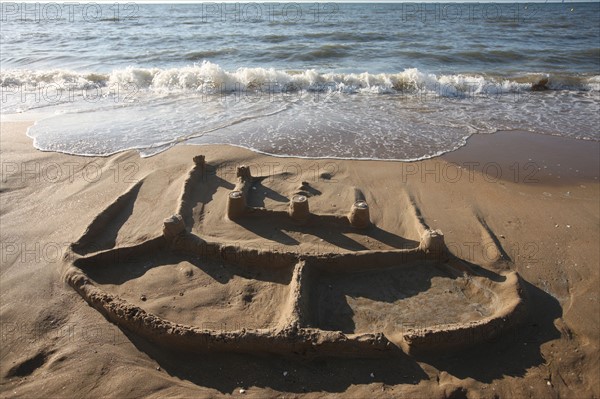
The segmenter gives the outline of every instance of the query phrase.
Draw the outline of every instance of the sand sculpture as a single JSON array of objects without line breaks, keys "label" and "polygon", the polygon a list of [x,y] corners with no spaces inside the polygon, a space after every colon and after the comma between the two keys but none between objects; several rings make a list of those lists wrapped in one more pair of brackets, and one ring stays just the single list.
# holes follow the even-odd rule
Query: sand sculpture
[{"label": "sand sculpture", "polygon": [[[78,242],[72,244],[64,276],[66,281],[93,307],[118,326],[158,344],[174,349],[200,352],[225,351],[309,356],[379,356],[416,355],[459,349],[497,337],[520,322],[526,309],[519,276],[514,272],[492,279],[452,255],[445,246],[443,233],[420,225],[421,241],[412,248],[352,251],[312,254],[237,247],[228,244],[206,240],[191,232],[192,228],[182,215],[190,214],[193,192],[204,183],[199,177],[206,166],[204,156],[197,156],[185,182],[176,214],[164,219],[163,234],[128,247],[117,247],[96,251],[84,249],[107,225],[111,218],[128,198],[128,192],[120,197],[93,221]],[[193,316],[180,316],[188,322],[176,322],[145,309],[151,301],[141,303],[134,297],[125,299],[126,293],[113,293],[114,281],[105,284],[102,270],[132,270],[136,278],[147,271],[135,269],[140,259],[152,262],[177,253],[178,259],[200,259],[197,264],[217,280],[227,273],[229,280],[222,282],[224,287],[243,278],[248,289],[241,298],[246,306],[252,306],[253,301],[281,301],[264,328],[209,328],[204,325],[194,325]],[[357,193],[345,216],[311,214],[306,184],[292,194],[287,212],[247,206],[256,179],[247,167],[238,167],[235,187],[228,194],[226,204],[212,204],[223,213],[224,224],[258,216],[270,215],[275,220],[318,226],[326,217],[335,226],[363,232],[370,227],[369,207],[362,193]],[[178,287],[164,287],[170,296]],[[185,269],[185,277],[193,276],[194,270]],[[425,280],[428,290],[418,288]]]}]

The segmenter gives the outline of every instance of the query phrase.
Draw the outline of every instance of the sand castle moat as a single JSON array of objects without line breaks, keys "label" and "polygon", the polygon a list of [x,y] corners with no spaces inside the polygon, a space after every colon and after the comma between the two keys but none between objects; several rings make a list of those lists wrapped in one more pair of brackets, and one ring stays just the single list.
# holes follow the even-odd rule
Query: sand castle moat
[{"label": "sand castle moat", "polygon": [[[442,233],[427,226],[415,211],[402,216],[414,229],[413,237],[402,237],[379,228],[370,219],[371,205],[362,191],[339,182],[327,184],[327,190],[351,190],[349,203],[335,203],[336,213],[318,213],[310,205],[324,190],[308,182],[288,182],[281,176],[272,176],[270,188],[262,176],[252,176],[250,167],[238,167],[236,183],[219,182],[219,177],[206,178],[204,156],[197,156],[183,186],[180,198],[171,215],[165,215],[161,236],[140,239],[136,245],[120,246],[102,235],[122,229],[123,222],[115,223],[123,208],[133,207],[141,182],[135,185],[96,217],[83,235],[72,247],[64,278],[89,304],[118,326],[158,344],[178,350],[290,354],[306,356],[372,356],[432,353],[441,350],[458,350],[499,336],[519,323],[526,311],[519,275],[514,272],[499,276],[453,256],[446,247]],[[257,237],[250,246],[236,241],[235,228],[229,237],[217,227],[225,224],[249,231]],[[319,247],[326,237],[329,243]]]}]

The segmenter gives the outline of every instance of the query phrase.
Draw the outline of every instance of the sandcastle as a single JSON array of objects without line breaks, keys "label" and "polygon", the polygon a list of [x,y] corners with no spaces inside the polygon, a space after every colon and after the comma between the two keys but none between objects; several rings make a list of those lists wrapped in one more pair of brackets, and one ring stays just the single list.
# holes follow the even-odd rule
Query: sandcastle
[{"label": "sandcastle", "polygon": [[[249,206],[247,201],[251,187],[256,179],[251,174],[250,169],[246,166],[241,166],[237,168],[237,182],[234,189],[229,193],[227,203],[226,216],[231,220],[235,220],[240,218],[249,213],[254,213],[258,212],[267,213],[277,213],[267,209],[254,207]],[[307,222],[310,216],[309,197],[305,190],[309,183],[303,182],[302,186],[292,194],[289,204],[288,213],[290,218],[297,222],[303,223]],[[360,229],[365,228],[370,224],[369,213],[369,209],[366,201],[361,194],[356,194],[356,201],[352,205],[347,218],[350,225]]]},{"label": "sandcastle", "polygon": [[[351,357],[413,355],[460,349],[495,338],[521,321],[526,309],[519,276],[514,272],[491,279],[449,253],[441,232],[419,223],[420,241],[407,248],[311,253],[236,246],[225,242],[212,241],[193,233],[197,220],[190,216],[196,200],[193,193],[205,183],[201,176],[206,165],[204,156],[197,156],[185,182],[177,209],[164,220],[162,234],[128,247],[116,247],[99,250],[89,245],[109,225],[111,217],[127,201],[134,201],[133,188],[100,213],[77,242],[72,245],[64,275],[67,282],[93,307],[118,326],[165,347],[198,352],[223,351],[309,356],[347,356]],[[224,286],[235,283],[241,290],[239,306],[252,306],[254,296],[260,296],[261,301],[282,301],[275,312],[259,316],[265,319],[263,327],[238,326],[230,328],[218,328],[195,324],[194,313],[183,310],[164,316],[150,312],[151,298],[140,303],[129,291],[111,292],[124,279],[119,273],[130,273],[132,279],[144,278],[146,268],[155,265],[178,265],[191,258],[206,275],[203,281],[222,278]],[[261,218],[269,218],[270,223],[296,225],[308,232],[326,223],[329,228],[369,235],[372,225],[367,202],[359,189],[344,214],[326,215],[312,213],[309,206],[310,194],[306,183],[290,193],[287,211],[249,206],[253,186],[262,178],[252,176],[248,167],[242,166],[237,169],[237,182],[222,201],[211,200],[212,210],[222,214],[223,223],[261,223]],[[183,271],[185,287],[191,291],[200,289],[191,277],[195,272],[191,268]],[[180,287],[165,287],[163,302]]]}]

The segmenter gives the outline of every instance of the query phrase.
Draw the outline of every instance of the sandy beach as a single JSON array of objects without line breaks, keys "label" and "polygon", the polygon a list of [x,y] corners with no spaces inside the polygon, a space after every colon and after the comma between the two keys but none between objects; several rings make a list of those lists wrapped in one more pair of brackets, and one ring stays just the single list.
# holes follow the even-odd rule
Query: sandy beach
[{"label": "sandy beach", "polygon": [[600,2],[549,1],[528,3],[460,2],[206,3],[202,2],[122,3],[2,3],[0,103],[0,398],[315,398],[600,398],[600,181],[600,29]]},{"label": "sandy beach", "polygon": [[[236,147],[180,145],[147,159],[130,150],[110,157],[84,157],[37,151],[25,133],[29,123],[2,122],[0,317],[2,321],[1,379],[0,396],[8,398],[117,397],[324,397],[502,398],[506,397],[593,398],[600,396],[600,384],[597,378],[599,341],[599,142],[517,132],[472,136],[464,147],[440,157],[418,162],[397,162],[277,158]],[[472,325],[487,319],[514,302],[524,309],[514,325],[482,343],[463,339],[458,347],[397,339],[391,326],[417,329],[431,326]],[[416,263],[397,269],[378,268],[376,264],[402,249],[418,253],[424,230],[441,230],[450,258],[474,272],[473,277],[449,277],[440,266]],[[143,316],[190,327],[189,334],[201,334],[200,330],[231,332],[231,345],[209,341],[195,350],[178,341],[143,332],[151,324],[119,324],[138,316],[117,315],[119,309],[142,309]],[[177,245],[190,247],[190,236],[234,250],[239,258],[185,257],[164,247],[163,221],[179,211],[187,229]],[[316,265],[308,284],[295,264],[279,268],[277,255],[269,262],[242,259],[244,254],[285,254],[306,267],[328,255],[333,261],[327,267]],[[248,190],[248,209],[258,209],[250,216],[232,220],[226,216],[228,194],[238,186]],[[286,218],[290,199],[298,191],[308,198],[312,220],[296,224]],[[370,223],[366,229],[348,227],[345,218],[357,198],[368,202]],[[136,248],[136,259],[94,256],[127,247]],[[296,342],[288,327],[301,325],[318,337]],[[239,166],[247,165],[253,179],[247,186],[236,174]],[[501,285],[518,275],[519,299]],[[250,336],[267,343],[253,354],[246,343]],[[385,340],[385,353],[371,356],[366,341],[372,346]],[[194,175],[194,156],[205,155],[201,173]],[[271,330],[284,336],[269,350]],[[310,298],[306,305],[287,302],[304,297]],[[360,273],[346,273],[345,267],[361,269]],[[364,272],[361,258],[374,270]],[[312,343],[314,353],[301,348]],[[301,316],[293,313],[301,305]]]}]

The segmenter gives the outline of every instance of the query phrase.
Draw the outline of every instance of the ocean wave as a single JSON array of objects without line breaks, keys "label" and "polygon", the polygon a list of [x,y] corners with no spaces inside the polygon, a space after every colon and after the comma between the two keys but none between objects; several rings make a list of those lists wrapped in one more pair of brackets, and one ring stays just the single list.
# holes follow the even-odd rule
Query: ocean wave
[{"label": "ocean wave", "polygon": [[515,60],[523,59],[523,54],[517,51],[497,50],[491,50],[486,52],[478,51],[468,51],[460,52],[456,55],[465,59],[490,63],[509,63]]},{"label": "ocean wave", "polygon": [[185,59],[191,61],[202,60],[207,58],[214,57],[221,55],[228,55],[237,53],[238,51],[237,49],[230,47],[226,48],[215,50],[195,51],[185,54]]},{"label": "ocean wave", "polygon": [[25,70],[21,69],[3,70],[0,74],[1,87],[22,86],[30,90],[52,84],[71,89],[101,88],[121,84],[134,85],[141,90],[164,92],[197,91],[209,93],[220,91],[232,92],[245,90],[286,92],[291,91],[327,91],[345,93],[389,94],[411,92],[435,92],[444,96],[453,97],[464,95],[483,95],[542,90],[600,91],[600,75],[557,73],[532,73],[509,76],[489,74],[435,74],[422,71],[416,68],[409,68],[397,73],[345,73],[323,72],[317,70],[289,71],[270,68],[241,68],[229,71],[214,63],[206,61],[190,66],[174,68],[151,68],[131,67],[116,69],[109,73],[91,72],[79,72],[59,69],[45,70]]},{"label": "ocean wave", "polygon": [[286,41],[290,39],[290,36],[285,35],[273,34],[269,34],[264,36],[263,37],[262,35],[261,40],[268,43],[280,43]]},{"label": "ocean wave", "polygon": [[351,41],[359,42],[380,41],[392,40],[394,36],[386,34],[377,32],[330,32],[308,32],[304,34],[304,38],[311,39],[325,39],[329,40],[346,42]]},{"label": "ocean wave", "polygon": [[314,61],[322,59],[337,59],[344,58],[349,56],[353,46],[347,45],[339,45],[325,44],[313,50],[308,51],[304,52],[296,52],[292,54],[288,59],[291,61]]}]

